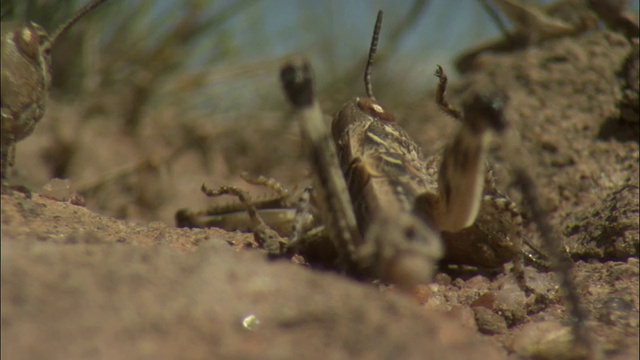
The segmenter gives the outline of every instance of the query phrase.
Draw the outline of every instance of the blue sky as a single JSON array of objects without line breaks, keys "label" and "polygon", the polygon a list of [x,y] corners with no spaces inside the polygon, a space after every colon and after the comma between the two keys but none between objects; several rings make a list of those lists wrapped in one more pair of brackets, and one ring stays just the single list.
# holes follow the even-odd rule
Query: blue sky
[{"label": "blue sky", "polygon": [[[317,1],[270,0],[257,2],[243,15],[229,22],[228,26],[238,34],[238,43],[251,43],[258,39],[262,39],[263,46],[248,46],[242,53],[246,59],[262,57],[276,57],[295,52],[305,53],[319,68],[337,66],[367,52],[373,25],[378,9],[383,9],[385,13],[380,46],[382,52],[385,48],[385,39],[391,30],[404,21],[414,1],[376,1],[354,0],[349,1],[331,0]],[[430,68],[436,63],[449,67],[450,58],[482,40],[497,36],[500,32],[476,0],[431,0],[418,21],[391,56],[390,62],[402,67],[414,67],[421,63],[428,63]],[[211,11],[227,6],[234,1],[217,1]],[[631,0],[632,7],[638,9],[638,0]],[[327,60],[336,64],[319,65]]]}]

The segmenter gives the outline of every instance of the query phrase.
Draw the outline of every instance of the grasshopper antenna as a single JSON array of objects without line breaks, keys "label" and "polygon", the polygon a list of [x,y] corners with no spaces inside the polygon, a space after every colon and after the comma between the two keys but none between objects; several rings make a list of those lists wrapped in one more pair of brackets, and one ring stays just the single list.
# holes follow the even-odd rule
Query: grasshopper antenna
[{"label": "grasshopper antenna", "polygon": [[367,96],[375,101],[375,97],[373,93],[371,82],[371,70],[373,63],[373,58],[376,52],[379,38],[379,34],[381,30],[382,21],[383,17],[383,11],[379,9],[377,16],[376,22],[374,28],[373,34],[364,76],[365,87]]},{"label": "grasshopper antenna", "polygon": [[56,30],[50,38],[49,44],[48,48],[52,48],[59,36],[65,32],[77,22],[81,18],[85,15],[104,3],[109,0],[93,0],[77,11],[75,15],[65,23]]}]

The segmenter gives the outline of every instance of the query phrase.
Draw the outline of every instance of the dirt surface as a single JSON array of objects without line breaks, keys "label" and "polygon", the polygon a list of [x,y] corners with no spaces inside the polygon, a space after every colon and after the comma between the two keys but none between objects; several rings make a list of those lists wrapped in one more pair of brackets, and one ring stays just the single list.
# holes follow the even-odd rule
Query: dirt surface
[{"label": "dirt surface", "polygon": [[[177,209],[203,207],[211,202],[198,191],[201,183],[244,185],[237,175],[242,170],[273,176],[289,185],[305,185],[307,167],[301,154],[296,125],[291,123],[284,102],[281,113],[261,113],[251,131],[246,131],[243,114],[222,119],[179,122],[170,111],[147,114],[136,134],[125,133],[109,115],[108,106],[94,99],[72,104],[53,100],[36,134],[18,146],[18,171],[14,180],[37,189],[30,199],[19,193],[2,195],[2,357],[14,359],[200,358],[331,359],[363,358],[436,359],[581,358],[572,345],[566,309],[553,274],[527,267],[527,280],[544,298],[524,298],[508,270],[496,275],[470,268],[444,268],[432,283],[409,297],[389,287],[359,282],[333,272],[319,272],[286,260],[269,261],[264,251],[227,245],[251,239],[252,235],[211,229],[174,229],[172,217]],[[637,60],[634,80],[629,59],[633,45],[620,35],[602,30],[555,40],[512,53],[480,55],[473,64],[475,69],[450,88],[449,95],[454,105],[473,92],[503,91],[510,96],[505,118],[520,133],[544,207],[576,265],[574,271],[590,320],[586,323],[608,359],[638,359],[639,313],[638,119],[626,114],[637,109]],[[430,102],[395,113],[428,154],[442,147],[457,126]],[[492,155],[499,184],[515,201],[521,201],[497,143]],[[39,187],[62,174],[83,198],[58,182]],[[537,242],[535,228],[527,222],[524,236]]]}]

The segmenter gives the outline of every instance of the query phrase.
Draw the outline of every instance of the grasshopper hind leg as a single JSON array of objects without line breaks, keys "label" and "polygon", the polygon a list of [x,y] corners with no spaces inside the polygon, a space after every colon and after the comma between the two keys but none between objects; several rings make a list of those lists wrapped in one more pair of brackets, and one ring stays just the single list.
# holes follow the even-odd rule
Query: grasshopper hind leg
[{"label": "grasshopper hind leg", "polygon": [[436,102],[445,113],[460,121],[461,125],[451,142],[445,147],[438,173],[438,197],[433,205],[433,214],[434,220],[441,231],[455,232],[463,229],[473,224],[480,210],[485,180],[485,174],[486,168],[485,161],[491,133],[500,130],[504,125],[490,117],[482,117],[475,114],[463,114],[448,103],[445,96],[446,92],[447,76],[439,65],[435,73],[439,80],[436,98]]},{"label": "grasshopper hind leg", "polygon": [[433,217],[440,230],[444,232],[445,239],[449,237],[450,246],[456,247],[458,239],[464,239],[474,251],[470,251],[464,246],[458,246],[455,251],[448,252],[469,253],[469,257],[464,262],[475,262],[479,265],[493,267],[500,266],[508,260],[513,260],[513,271],[519,286],[527,295],[533,292],[526,284],[522,251],[522,219],[514,203],[496,191],[491,171],[487,167],[486,156],[488,152],[490,136],[494,133],[501,133],[505,126],[502,117],[491,116],[493,107],[498,107],[507,100],[501,96],[493,96],[490,101],[480,96],[475,96],[465,104],[464,113],[454,108],[446,99],[447,76],[439,65],[435,74],[439,79],[436,97],[436,101],[442,111],[461,122],[461,126],[450,143],[444,149],[438,175],[438,198],[434,202]]},{"label": "grasshopper hind leg", "polygon": [[[566,253],[560,250],[561,241],[557,236],[557,232],[551,224],[547,214],[540,204],[538,191],[533,178],[529,171],[529,167],[532,161],[517,140],[517,134],[508,128],[500,132],[504,155],[513,173],[514,183],[518,188],[531,213],[532,221],[536,226],[554,271],[558,277],[562,289],[564,293],[564,300],[569,314],[573,317],[572,332],[576,346],[576,351],[585,350],[586,358],[593,359],[601,357],[601,350],[591,333],[585,326],[588,318],[588,314],[582,301],[573,273],[573,263]],[[473,101],[468,103],[465,108],[465,112],[469,112],[481,118],[494,118],[504,124],[504,97],[498,102],[503,102],[499,107],[494,98],[484,98],[476,97]]]}]

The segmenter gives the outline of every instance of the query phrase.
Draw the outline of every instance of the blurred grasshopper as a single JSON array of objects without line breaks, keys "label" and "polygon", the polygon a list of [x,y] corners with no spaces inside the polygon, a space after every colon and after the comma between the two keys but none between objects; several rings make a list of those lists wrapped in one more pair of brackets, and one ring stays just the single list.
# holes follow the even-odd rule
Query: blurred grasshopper
[{"label": "blurred grasshopper", "polygon": [[26,138],[32,133],[44,114],[46,101],[51,81],[51,62],[50,53],[58,38],[77,22],[80,18],[108,0],[93,0],[82,8],[70,19],[56,30],[51,37],[39,24],[31,22],[26,23],[6,22],[1,23],[2,42],[1,59],[1,93],[0,97],[1,107],[1,164],[0,177],[4,183],[8,169],[14,165],[16,143]]},{"label": "blurred grasshopper", "polygon": [[[439,66],[436,72],[439,82],[436,101],[446,113],[461,121],[462,125],[442,154],[425,158],[420,148],[398,124],[395,118],[373,96],[370,74],[382,20],[382,11],[377,18],[365,73],[366,97],[357,97],[345,104],[333,119],[330,133],[326,126],[314,94],[311,66],[304,58],[294,57],[281,67],[281,79],[286,95],[294,107],[314,175],[313,189],[310,193],[315,207],[310,211],[314,220],[293,221],[305,212],[293,210],[306,207],[308,203],[300,193],[293,195],[282,191],[273,199],[252,202],[246,193],[236,188],[225,187],[213,191],[202,188],[210,196],[233,194],[240,197],[241,204],[195,212],[180,210],[176,215],[178,225],[192,227],[215,226],[231,229],[244,228],[237,223],[239,212],[249,210],[253,230],[259,229],[257,238],[270,239],[270,249],[286,242],[272,233],[264,234],[266,223],[260,216],[273,217],[278,210],[294,223],[292,238],[298,241],[300,229],[324,227],[338,253],[340,266],[351,273],[394,283],[406,289],[431,281],[438,261],[496,268],[511,260],[519,282],[524,286],[520,229],[522,220],[513,203],[495,189],[492,173],[487,169],[485,159],[491,130],[500,130],[503,124],[486,115],[466,119],[445,100],[447,77]],[[281,232],[278,236],[291,235]]]}]

